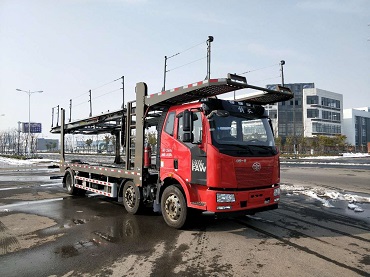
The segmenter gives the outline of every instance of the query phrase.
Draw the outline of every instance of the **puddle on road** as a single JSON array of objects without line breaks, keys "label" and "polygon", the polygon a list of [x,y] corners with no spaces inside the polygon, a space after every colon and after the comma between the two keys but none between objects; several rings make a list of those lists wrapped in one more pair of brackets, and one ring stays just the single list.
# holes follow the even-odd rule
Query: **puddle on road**
[{"label": "puddle on road", "polygon": [[55,251],[56,254],[60,254],[62,258],[66,258],[76,256],[78,255],[78,251],[73,245],[69,245],[67,246],[63,246]]},{"label": "puddle on road", "polygon": [[41,237],[35,232],[45,229],[49,228],[57,224],[54,220],[46,217],[30,214],[20,213],[15,214],[5,215],[0,217],[0,255],[14,252],[33,247],[34,246],[43,244],[47,242],[54,241],[59,237],[63,234],[52,235],[44,237]]},{"label": "puddle on road", "polygon": [[[163,237],[167,236],[160,231],[160,225],[156,233],[154,230],[155,228],[151,230],[150,226],[154,226],[152,221],[146,222],[126,213],[124,216],[117,216],[107,219],[98,218],[101,220],[72,219],[68,223],[64,224],[62,228],[72,229],[73,227],[80,228],[78,225],[85,224],[90,224],[87,226],[79,230],[79,236],[84,234],[85,238],[73,244],[68,243],[55,249],[53,252],[62,258],[67,258],[74,257],[81,254],[85,251],[98,248],[104,248],[119,244],[130,244],[130,248],[144,245],[158,242],[158,232],[160,232]],[[157,217],[149,217],[149,219],[156,219]],[[95,255],[96,252],[91,252],[91,255]],[[68,231],[69,234],[74,231]]]},{"label": "puddle on road", "polygon": [[73,219],[72,221],[75,225],[79,225],[84,224],[88,221],[84,219]]},{"label": "puddle on road", "polygon": [[[80,225],[85,224],[89,221],[85,219],[72,219],[72,220],[59,226],[58,228],[61,229],[69,229],[77,225]],[[57,229],[56,227],[55,229]]]},{"label": "puddle on road", "polygon": [[58,254],[63,258],[67,258],[76,256],[80,254],[80,252],[81,252],[86,249],[98,247],[98,244],[93,241],[94,240],[90,240],[88,241],[80,241],[72,245],[67,245],[57,248],[54,253],[57,254]]},{"label": "puddle on road", "polygon": [[114,243],[119,241],[119,238],[117,237],[112,236],[108,234],[96,231],[94,232],[92,232],[100,238],[104,240],[109,242]]}]

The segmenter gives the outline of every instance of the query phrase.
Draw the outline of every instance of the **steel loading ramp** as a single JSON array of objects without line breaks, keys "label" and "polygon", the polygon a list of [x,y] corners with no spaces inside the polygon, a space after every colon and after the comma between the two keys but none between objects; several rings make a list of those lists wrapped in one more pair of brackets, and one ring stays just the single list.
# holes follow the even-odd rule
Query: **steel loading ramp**
[{"label": "steel loading ramp", "polygon": [[160,108],[160,107],[177,105],[198,100],[202,98],[211,97],[230,92],[243,89],[252,89],[254,92],[237,101],[244,101],[251,104],[265,105],[288,100],[293,98],[293,95],[289,88],[278,86],[276,90],[273,90],[265,88],[249,85],[245,77],[232,74],[228,74],[227,78],[214,79],[206,80],[169,90],[147,96],[146,95],[145,104],[149,106],[152,111]]},{"label": "steel loading ramp", "polygon": [[[277,90],[273,90],[265,88],[249,85],[245,77],[232,74],[228,74],[227,78],[211,79],[198,82],[150,95],[137,93],[136,98],[136,107],[142,107],[147,106],[144,117],[147,119],[151,117],[155,122],[155,117],[151,116],[153,111],[161,111],[165,107],[196,101],[208,97],[212,97],[234,91],[244,89],[252,89],[253,92],[241,98],[236,101],[243,101],[251,104],[264,105],[288,100],[293,98],[293,94],[288,88],[277,86]],[[126,109],[114,111],[72,122],[66,123],[64,127],[65,133],[94,134],[105,133],[119,130],[122,118],[126,116]],[[56,126],[51,128],[51,133],[61,133],[61,126]],[[146,92],[146,85],[138,82],[144,86]]]},{"label": "steel loading ramp", "polygon": [[250,85],[248,85],[250,89],[258,90],[251,93],[242,96],[238,96],[237,100],[235,101],[240,101],[252,104],[263,105],[274,104],[274,103],[286,101],[292,99],[294,96],[290,89],[286,87],[283,87],[278,85],[276,86],[276,90],[265,89],[261,90],[259,87],[255,87]]},{"label": "steel loading ramp", "polygon": [[[120,124],[122,117],[125,113],[127,109],[123,109],[117,111],[109,112],[94,116],[83,119],[78,120],[67,123],[65,123],[64,128],[65,133],[76,134],[97,134],[113,132],[115,130],[120,130]],[[55,134],[61,132],[61,126],[59,125],[51,128],[50,132]]]}]

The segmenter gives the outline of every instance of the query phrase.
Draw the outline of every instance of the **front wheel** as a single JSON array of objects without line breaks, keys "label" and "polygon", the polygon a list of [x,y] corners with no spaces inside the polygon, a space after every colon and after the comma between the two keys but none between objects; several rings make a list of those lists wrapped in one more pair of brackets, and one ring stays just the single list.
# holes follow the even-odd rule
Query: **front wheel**
[{"label": "front wheel", "polygon": [[182,228],[185,224],[187,217],[187,211],[188,211],[184,195],[178,186],[172,185],[164,190],[161,200],[161,206],[163,217],[166,223],[171,227],[178,229]]}]

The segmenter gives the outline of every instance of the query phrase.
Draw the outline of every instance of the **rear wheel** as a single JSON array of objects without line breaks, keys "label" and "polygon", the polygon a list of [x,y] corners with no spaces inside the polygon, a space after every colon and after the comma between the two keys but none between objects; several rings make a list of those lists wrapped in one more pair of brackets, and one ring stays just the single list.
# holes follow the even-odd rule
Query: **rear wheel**
[{"label": "rear wheel", "polygon": [[142,200],[141,193],[139,187],[135,185],[132,181],[128,181],[124,184],[123,191],[123,203],[125,208],[129,213],[134,214],[138,213],[139,210],[141,206],[141,198]]},{"label": "rear wheel", "polygon": [[183,193],[179,187],[175,185],[171,185],[164,190],[161,200],[161,206],[163,217],[166,223],[170,226],[174,228],[180,229],[184,226],[186,222],[188,209],[187,210],[186,200]]},{"label": "rear wheel", "polygon": [[68,194],[72,195],[76,195],[78,190],[74,186],[74,173],[71,169],[67,169],[65,173],[65,186],[67,190]]}]

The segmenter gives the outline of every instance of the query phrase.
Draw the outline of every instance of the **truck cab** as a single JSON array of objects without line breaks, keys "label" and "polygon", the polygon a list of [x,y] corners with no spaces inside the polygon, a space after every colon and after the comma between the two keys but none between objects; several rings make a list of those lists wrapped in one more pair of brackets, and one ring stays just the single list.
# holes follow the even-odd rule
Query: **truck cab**
[{"label": "truck cab", "polygon": [[[161,134],[160,147],[160,178],[164,184],[178,184],[181,191],[185,194],[187,207],[207,211],[218,213],[232,212],[250,214],[260,210],[272,209],[277,208],[280,195],[279,183],[280,179],[278,150],[275,146],[272,128],[268,117],[263,107],[258,105],[251,105],[244,102],[223,100],[212,98],[203,98],[198,103],[194,103],[171,107],[168,111]],[[173,219],[181,216],[180,211],[170,213]],[[176,211],[176,204],[171,202],[173,206],[171,210]],[[165,206],[161,208],[170,211],[171,209]]]}]

